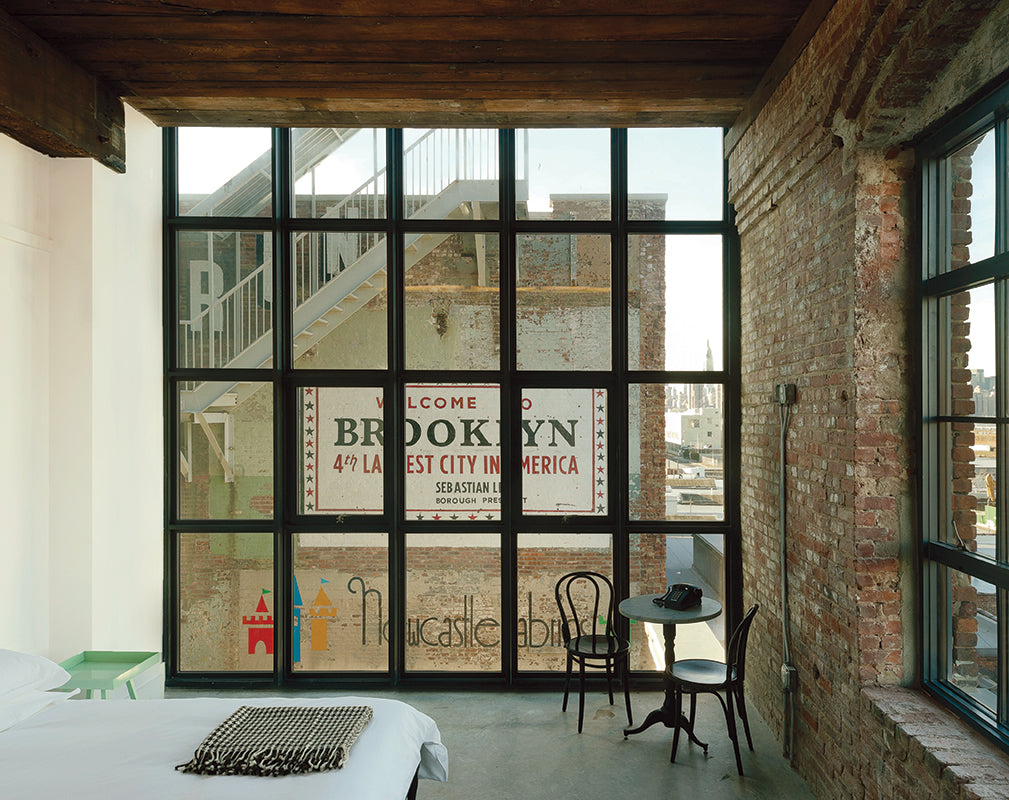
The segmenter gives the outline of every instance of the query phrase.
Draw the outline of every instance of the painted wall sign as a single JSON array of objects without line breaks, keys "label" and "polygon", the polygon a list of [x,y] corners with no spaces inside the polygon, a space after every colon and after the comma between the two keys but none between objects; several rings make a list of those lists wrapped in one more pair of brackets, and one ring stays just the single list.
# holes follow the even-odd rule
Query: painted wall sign
[{"label": "painted wall sign", "polygon": [[[468,385],[413,385],[406,388],[404,461],[407,514],[410,518],[464,520],[500,518],[502,468],[498,386]],[[540,389],[527,391],[522,402],[521,443],[523,507],[528,514],[605,514],[606,456],[605,391],[594,389]],[[384,400],[380,390],[353,387],[307,387],[302,390],[302,500],[305,513],[381,513],[385,472],[384,437],[385,427]]]}]

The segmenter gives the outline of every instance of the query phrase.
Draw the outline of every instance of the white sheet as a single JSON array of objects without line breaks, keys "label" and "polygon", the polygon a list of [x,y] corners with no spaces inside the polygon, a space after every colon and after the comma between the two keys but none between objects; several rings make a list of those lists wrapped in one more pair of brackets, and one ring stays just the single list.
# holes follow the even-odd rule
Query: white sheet
[{"label": "white sheet", "polygon": [[[0,795],[13,800],[46,800],[68,796],[80,800],[134,800],[138,798],[171,798],[175,800],[316,800],[403,800],[419,766],[420,778],[447,781],[447,755],[434,720],[401,701],[369,697],[255,698],[243,697],[148,700],[82,700],[58,704],[0,733]],[[372,705],[375,715],[352,748],[345,766],[341,770],[283,777],[207,776],[185,774],[173,768],[189,760],[204,737],[240,705],[348,705]]]}]

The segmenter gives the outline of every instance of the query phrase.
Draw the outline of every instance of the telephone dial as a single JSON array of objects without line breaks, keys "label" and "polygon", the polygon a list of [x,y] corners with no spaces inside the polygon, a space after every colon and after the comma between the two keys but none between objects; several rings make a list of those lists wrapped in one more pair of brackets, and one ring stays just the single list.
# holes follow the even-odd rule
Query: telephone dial
[{"label": "telephone dial", "polygon": [[681,610],[701,604],[702,592],[701,587],[679,583],[670,585],[667,589],[666,593],[652,600],[657,605],[672,609]]}]

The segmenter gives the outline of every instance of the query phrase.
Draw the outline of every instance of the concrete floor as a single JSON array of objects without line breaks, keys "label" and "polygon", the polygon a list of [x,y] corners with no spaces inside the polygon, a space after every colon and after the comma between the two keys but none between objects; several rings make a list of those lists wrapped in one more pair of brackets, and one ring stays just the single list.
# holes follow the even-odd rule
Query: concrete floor
[{"label": "concrete floor", "polygon": [[[577,695],[572,696],[567,712],[561,713],[561,692],[494,692],[374,691],[369,695],[399,698],[435,719],[449,754],[449,783],[420,781],[417,800],[609,800],[613,798],[703,800],[812,800],[813,795],[781,755],[781,746],[754,710],[749,713],[755,752],[747,750],[741,727],[744,778],[738,776],[721,709],[714,696],[700,696],[697,715],[697,737],[709,743],[708,755],[681,737],[676,763],[670,764],[671,733],[659,724],[625,740],[621,734],[626,721],[621,697],[611,708],[603,692],[587,692],[583,734],[577,734]],[[632,705],[636,724],[662,703],[662,692],[633,692]],[[168,689],[165,696],[191,696],[202,692]]]}]

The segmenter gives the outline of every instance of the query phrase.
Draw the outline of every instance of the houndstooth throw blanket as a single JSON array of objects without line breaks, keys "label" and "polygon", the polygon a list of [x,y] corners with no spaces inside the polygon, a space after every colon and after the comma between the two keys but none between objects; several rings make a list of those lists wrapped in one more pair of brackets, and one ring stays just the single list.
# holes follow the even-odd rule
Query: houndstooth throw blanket
[{"label": "houndstooth throw blanket", "polygon": [[273,776],[338,769],[342,767],[352,746],[372,717],[373,709],[368,706],[302,707],[258,707],[242,706],[215,728],[197,748],[192,760],[175,768],[184,772],[211,775],[244,775]]}]

